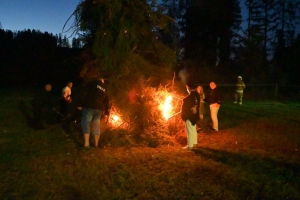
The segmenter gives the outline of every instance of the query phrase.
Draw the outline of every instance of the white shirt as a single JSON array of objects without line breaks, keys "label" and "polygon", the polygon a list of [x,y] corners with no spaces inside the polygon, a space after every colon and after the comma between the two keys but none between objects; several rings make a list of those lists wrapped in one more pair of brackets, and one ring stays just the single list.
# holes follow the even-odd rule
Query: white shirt
[{"label": "white shirt", "polygon": [[62,92],[62,96],[64,99],[69,100],[70,98],[71,92],[71,88],[67,86],[63,88]]}]

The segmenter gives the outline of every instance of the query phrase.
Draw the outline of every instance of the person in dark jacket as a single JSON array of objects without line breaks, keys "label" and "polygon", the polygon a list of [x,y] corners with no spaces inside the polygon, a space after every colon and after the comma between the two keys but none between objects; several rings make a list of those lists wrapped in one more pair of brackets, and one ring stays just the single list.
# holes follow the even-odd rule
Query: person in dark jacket
[{"label": "person in dark jacket", "polygon": [[217,118],[218,113],[221,103],[221,94],[218,87],[217,86],[215,82],[211,82],[210,85],[211,91],[209,95],[208,94],[208,98],[204,99],[204,101],[209,103],[210,109],[210,113],[212,121],[212,129],[216,131],[218,131],[218,116]]},{"label": "person in dark jacket", "polygon": [[67,86],[65,86],[62,90],[61,96],[59,100],[60,104],[60,111],[61,117],[60,115],[59,121],[63,121],[61,120],[68,118],[70,115],[70,105],[72,102],[71,94],[71,90],[73,86],[73,84],[72,82],[68,82]]},{"label": "person in dark jacket", "polygon": [[81,124],[82,132],[84,135],[84,147],[89,149],[90,145],[89,143],[90,133],[94,134],[94,144],[97,149],[100,136],[100,120],[102,114],[107,115],[109,114],[109,101],[103,77],[90,82],[85,89],[85,93],[82,99],[81,106],[77,108],[82,111],[82,115]]},{"label": "person in dark jacket", "polygon": [[51,92],[52,88],[51,84],[47,84],[41,92],[37,92],[34,94],[31,104],[32,102],[33,118],[35,127],[39,129],[46,129],[50,123],[51,122],[50,118],[53,105],[52,99],[51,96]]},{"label": "person in dark jacket", "polygon": [[192,148],[197,146],[198,140],[198,136],[196,128],[196,124],[199,120],[200,119],[199,114],[199,108],[200,98],[199,94],[196,90],[196,86],[190,83],[189,82],[186,86],[189,95],[183,99],[183,102],[181,110],[181,119],[186,123],[187,141],[187,146],[183,147],[185,149],[192,149]]}]

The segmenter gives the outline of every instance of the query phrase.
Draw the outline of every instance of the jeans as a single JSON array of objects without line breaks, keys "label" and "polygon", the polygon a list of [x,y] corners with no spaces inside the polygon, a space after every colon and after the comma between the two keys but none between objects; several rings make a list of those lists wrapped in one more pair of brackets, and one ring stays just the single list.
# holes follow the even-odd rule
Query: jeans
[{"label": "jeans", "polygon": [[100,135],[100,120],[102,112],[101,110],[87,108],[83,108],[82,111],[82,117],[81,126],[83,134],[90,133],[91,133],[95,135]]}]

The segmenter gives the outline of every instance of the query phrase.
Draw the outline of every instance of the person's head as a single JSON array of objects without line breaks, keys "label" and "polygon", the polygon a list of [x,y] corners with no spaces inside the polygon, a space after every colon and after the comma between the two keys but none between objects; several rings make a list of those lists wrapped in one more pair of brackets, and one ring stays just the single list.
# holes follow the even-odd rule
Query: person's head
[{"label": "person's head", "polygon": [[45,86],[45,90],[48,92],[50,92],[52,89],[52,85],[50,84],[46,84]]},{"label": "person's head", "polygon": [[210,82],[210,87],[212,90],[216,88],[217,87],[215,83],[216,82]]},{"label": "person's head", "polygon": [[195,90],[195,85],[191,82],[187,82],[186,85],[187,92],[189,93],[193,90]]},{"label": "person's head", "polygon": [[109,76],[107,72],[99,72],[96,78],[96,79],[101,81],[102,84],[106,83],[107,85],[109,78]]},{"label": "person's head", "polygon": [[102,76],[98,76],[96,79],[100,81],[101,81],[102,84],[104,84],[105,80],[106,79]]},{"label": "person's head", "polygon": [[242,80],[242,77],[240,76],[237,77],[238,80]]},{"label": "person's head", "polygon": [[72,82],[68,82],[67,86],[70,88],[72,88],[73,84]]},{"label": "person's head", "polygon": [[196,90],[199,94],[203,93],[203,87],[201,86],[197,86]]}]

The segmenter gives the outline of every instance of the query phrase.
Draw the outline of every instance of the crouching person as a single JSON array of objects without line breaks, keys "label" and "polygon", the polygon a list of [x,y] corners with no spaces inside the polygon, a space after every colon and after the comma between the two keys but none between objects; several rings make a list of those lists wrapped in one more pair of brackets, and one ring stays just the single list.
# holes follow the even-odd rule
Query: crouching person
[{"label": "crouching person", "polygon": [[82,115],[81,124],[82,132],[84,135],[84,148],[90,148],[89,140],[91,132],[94,136],[94,145],[97,149],[99,143],[100,135],[100,123],[101,115],[108,115],[109,111],[108,109],[109,101],[106,91],[106,87],[105,87],[103,78],[98,78],[98,79],[91,81],[85,88],[83,97],[81,102],[81,106],[77,108],[82,111]]}]

